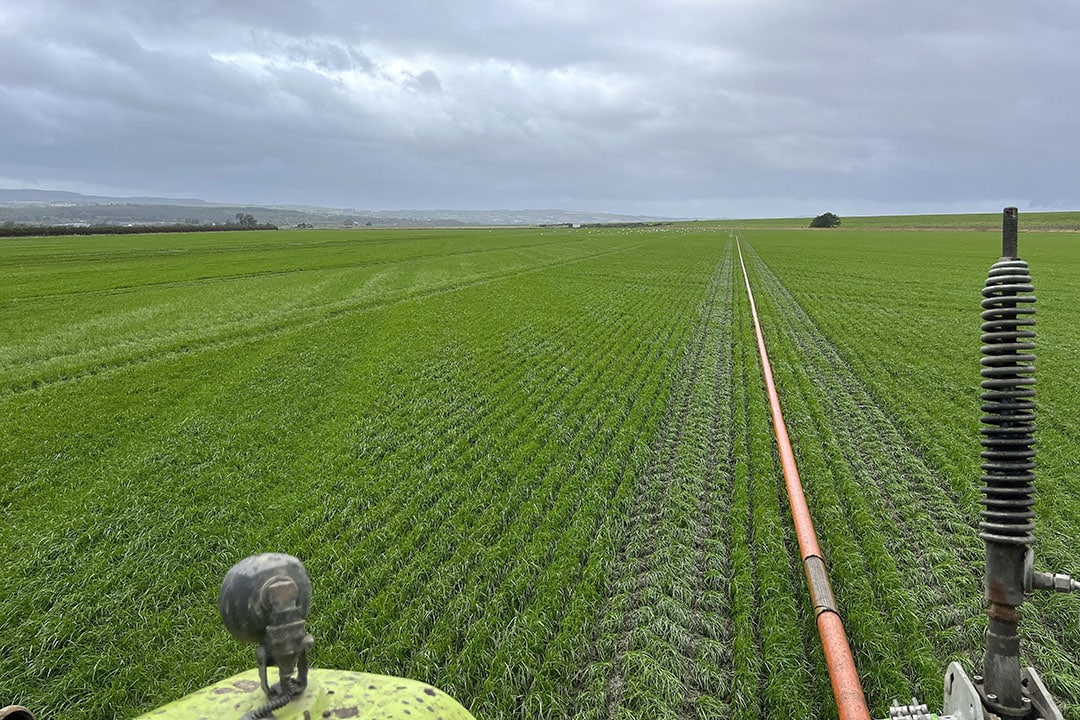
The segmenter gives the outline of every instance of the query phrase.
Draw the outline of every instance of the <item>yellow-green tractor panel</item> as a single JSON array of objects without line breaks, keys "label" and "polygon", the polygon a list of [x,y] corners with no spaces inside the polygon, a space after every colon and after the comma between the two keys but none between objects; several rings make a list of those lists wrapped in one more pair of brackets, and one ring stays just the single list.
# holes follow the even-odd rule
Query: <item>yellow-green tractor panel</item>
[{"label": "yellow-green tractor panel", "polygon": [[[453,698],[436,688],[418,681],[390,676],[336,670],[312,669],[305,692],[268,716],[279,720],[364,719],[425,720],[474,720],[473,716]],[[179,700],[140,716],[139,720],[209,720],[238,719],[266,703],[266,695],[261,691],[258,670],[252,669],[195,692]]]}]

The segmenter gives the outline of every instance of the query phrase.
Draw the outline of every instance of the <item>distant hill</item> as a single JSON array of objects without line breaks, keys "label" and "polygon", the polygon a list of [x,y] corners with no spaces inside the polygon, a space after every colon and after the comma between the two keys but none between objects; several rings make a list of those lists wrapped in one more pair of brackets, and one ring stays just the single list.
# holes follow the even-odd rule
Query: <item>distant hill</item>
[{"label": "distant hill", "polygon": [[189,206],[201,206],[210,204],[203,200],[190,198],[128,197],[121,198],[102,196],[92,196],[74,192],[32,189],[0,189],[0,204],[36,204],[45,203],[91,205],[96,204],[178,205]]},{"label": "distant hill", "polygon": [[253,214],[258,221],[286,227],[304,224],[318,227],[379,226],[430,226],[581,224],[667,221],[672,218],[544,209],[496,210],[363,210],[291,205],[236,205],[216,203],[198,199],[90,196],[72,192],[30,189],[0,189],[0,223],[47,225],[81,224],[96,225],[187,224],[222,224],[233,219],[237,213]]}]

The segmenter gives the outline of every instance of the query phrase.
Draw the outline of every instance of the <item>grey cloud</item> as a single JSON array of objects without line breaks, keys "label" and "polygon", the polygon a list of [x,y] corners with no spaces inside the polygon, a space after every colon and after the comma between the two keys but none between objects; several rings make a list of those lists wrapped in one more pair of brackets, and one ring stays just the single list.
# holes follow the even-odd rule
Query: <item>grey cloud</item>
[{"label": "grey cloud", "polygon": [[1002,2],[770,2],[467,0],[457,3],[258,2],[124,0],[93,4],[44,0],[22,9],[0,33],[0,176],[32,183],[81,183],[225,199],[366,206],[549,205],[603,209],[729,207],[733,201],[759,208],[764,198],[793,207],[830,197],[866,207],[932,207],[1006,197],[1078,202],[1074,166],[1080,158],[1073,128],[1080,96],[1071,90],[1080,74],[1080,7],[1068,2],[1032,2],[1015,21],[1013,6]]},{"label": "grey cloud", "polygon": [[292,42],[287,45],[287,55],[290,60],[298,62],[309,62],[326,71],[337,72],[352,70],[368,73],[375,71],[375,63],[361,51],[349,45],[323,41],[307,40],[298,42]]},{"label": "grey cloud", "polygon": [[268,2],[264,0],[184,0],[178,3],[171,0],[113,0],[99,4],[99,8],[88,8],[78,0],[63,0],[63,4],[78,15],[99,14],[101,6],[111,9],[114,15],[152,32],[176,33],[181,35],[198,34],[211,37],[224,36],[241,36],[253,30],[273,30],[290,36],[302,36],[323,31],[330,26],[324,4],[310,0],[289,0],[285,2]]},{"label": "grey cloud", "polygon": [[442,86],[438,76],[433,70],[427,69],[416,75],[410,75],[407,84],[410,87],[422,93],[442,93]]}]

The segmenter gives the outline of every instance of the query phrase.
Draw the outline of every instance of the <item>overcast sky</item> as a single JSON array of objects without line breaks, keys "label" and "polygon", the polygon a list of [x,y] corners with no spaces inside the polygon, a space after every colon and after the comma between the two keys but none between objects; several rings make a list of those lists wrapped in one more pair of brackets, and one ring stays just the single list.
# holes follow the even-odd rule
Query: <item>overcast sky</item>
[{"label": "overcast sky", "polygon": [[998,210],[1009,203],[1025,209],[1080,209],[1080,4],[1072,0],[1018,2],[994,0],[385,0],[0,0],[0,185],[106,194],[196,197],[214,201],[318,205],[367,209],[422,208],[553,208],[701,217]]}]

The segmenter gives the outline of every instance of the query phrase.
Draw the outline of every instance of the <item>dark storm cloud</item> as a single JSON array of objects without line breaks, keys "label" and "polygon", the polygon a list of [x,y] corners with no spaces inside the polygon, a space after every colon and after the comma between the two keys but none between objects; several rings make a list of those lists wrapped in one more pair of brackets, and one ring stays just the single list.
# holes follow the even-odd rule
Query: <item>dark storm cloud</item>
[{"label": "dark storm cloud", "polygon": [[1074,168],[1080,156],[1073,126],[1080,104],[1079,10],[1070,3],[937,2],[649,1],[464,0],[456,3],[296,1],[44,2],[0,6],[0,185],[362,207],[546,206],[693,215],[810,213],[824,203],[842,213],[992,208],[1001,201],[1075,207],[1080,201]]}]

